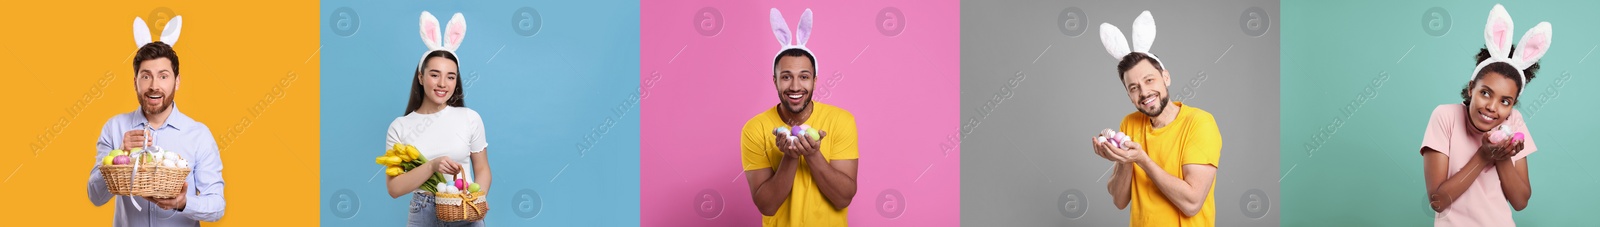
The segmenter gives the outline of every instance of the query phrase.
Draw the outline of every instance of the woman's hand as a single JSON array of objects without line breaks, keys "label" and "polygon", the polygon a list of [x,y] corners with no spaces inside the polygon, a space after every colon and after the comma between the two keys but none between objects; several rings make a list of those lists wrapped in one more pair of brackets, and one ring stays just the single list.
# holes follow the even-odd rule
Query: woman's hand
[{"label": "woman's hand", "polygon": [[1502,161],[1509,160],[1519,153],[1524,147],[1524,140],[1517,140],[1510,143],[1510,145],[1503,148],[1500,157],[1495,160]]},{"label": "woman's hand", "polygon": [[1507,138],[1501,141],[1495,141],[1491,140],[1488,133],[1485,133],[1480,139],[1481,145],[1476,155],[1489,161],[1501,161],[1508,160],[1520,152],[1523,148],[1524,142],[1520,140],[1515,141],[1511,138]]},{"label": "woman's hand", "polygon": [[440,156],[439,158],[429,161],[426,165],[432,165],[436,173],[440,173],[446,175],[455,175],[461,172],[462,168],[460,164],[452,160],[445,156]]}]

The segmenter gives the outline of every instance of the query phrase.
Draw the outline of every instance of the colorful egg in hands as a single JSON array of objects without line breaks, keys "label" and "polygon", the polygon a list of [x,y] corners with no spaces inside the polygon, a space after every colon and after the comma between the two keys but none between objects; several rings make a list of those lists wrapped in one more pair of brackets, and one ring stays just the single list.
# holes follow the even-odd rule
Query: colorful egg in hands
[{"label": "colorful egg in hands", "polygon": [[819,140],[821,139],[819,130],[818,130],[814,128],[808,128],[806,132],[806,135],[810,137],[813,140]]},{"label": "colorful egg in hands", "polygon": [[790,130],[786,127],[781,126],[774,129],[774,133],[782,136],[786,136],[790,135]]},{"label": "colorful egg in hands", "polygon": [[1520,132],[1516,132],[1513,137],[1513,142],[1518,142],[1524,140],[1526,136],[1524,133]]},{"label": "colorful egg in hands", "polygon": [[803,125],[802,126],[793,128],[790,134],[788,135],[795,136],[804,136],[806,132],[806,127],[807,126]]},{"label": "colorful egg in hands", "polygon": [[1512,141],[1507,141],[1519,133],[1515,133],[1506,126],[1502,125],[1497,127],[1489,132],[1489,138],[1491,143],[1495,143],[1510,142]]},{"label": "colorful egg in hands", "polygon": [[1109,129],[1102,130],[1102,134],[1094,139],[1098,142],[1110,143],[1113,146],[1120,148],[1126,149],[1125,144],[1130,141],[1130,137],[1125,134],[1121,132],[1116,132]]}]

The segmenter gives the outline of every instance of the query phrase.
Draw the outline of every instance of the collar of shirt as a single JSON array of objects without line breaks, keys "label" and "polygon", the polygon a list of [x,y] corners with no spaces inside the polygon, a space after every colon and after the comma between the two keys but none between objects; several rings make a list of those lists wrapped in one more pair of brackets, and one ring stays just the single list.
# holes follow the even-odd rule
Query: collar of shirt
[{"label": "collar of shirt", "polygon": [[[179,110],[178,105],[174,103],[171,107],[171,112],[162,128],[170,128],[181,131],[190,128],[198,123],[184,114]],[[148,119],[144,116],[145,113],[141,105],[135,112],[135,117],[134,121],[130,122],[129,128],[145,128],[149,123]]]}]

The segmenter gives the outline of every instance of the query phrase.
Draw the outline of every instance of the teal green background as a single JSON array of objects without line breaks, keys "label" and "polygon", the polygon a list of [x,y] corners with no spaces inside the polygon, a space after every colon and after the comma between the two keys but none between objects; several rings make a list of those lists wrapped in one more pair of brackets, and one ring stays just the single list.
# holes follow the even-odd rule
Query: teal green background
[{"label": "teal green background", "polygon": [[[1432,110],[1440,104],[1461,103],[1459,91],[1468,81],[1477,51],[1483,46],[1483,27],[1494,1],[1283,1],[1282,5],[1281,146],[1281,225],[1286,226],[1431,226],[1434,213],[1427,206],[1419,150],[1423,131]],[[1551,21],[1554,35],[1551,50],[1541,61],[1542,68],[1521,95],[1519,106],[1540,149],[1528,158],[1533,193],[1527,209],[1514,213],[1514,220],[1521,226],[1570,226],[1593,225],[1592,216],[1600,202],[1598,169],[1584,168],[1600,157],[1586,140],[1599,136],[1592,114],[1600,110],[1589,100],[1600,95],[1598,72],[1600,56],[1591,56],[1600,38],[1600,1],[1542,1],[1503,3],[1514,20],[1518,42],[1522,33],[1540,21]],[[1450,15],[1448,32],[1435,37],[1424,28],[1424,15],[1431,7],[1441,7]]]}]

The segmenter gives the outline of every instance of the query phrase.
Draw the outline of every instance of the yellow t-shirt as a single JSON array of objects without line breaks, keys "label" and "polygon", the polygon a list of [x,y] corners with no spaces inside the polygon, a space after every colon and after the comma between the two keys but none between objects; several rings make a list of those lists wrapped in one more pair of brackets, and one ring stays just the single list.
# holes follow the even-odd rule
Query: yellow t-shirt
[{"label": "yellow t-shirt", "polygon": [[[797,170],[789,197],[773,216],[763,216],[762,220],[763,226],[847,226],[847,209],[834,209],[819,190],[812,177],[806,160],[802,160]],[[859,158],[855,120],[852,114],[834,106],[812,101],[812,115],[803,123],[827,133],[821,142],[820,152],[827,160],[853,160]],[[743,128],[740,144],[743,167],[744,171],[776,168],[784,154],[774,145],[776,137],[773,133],[774,129],[781,126],[788,127],[779,117],[778,108],[774,107],[750,119]]]},{"label": "yellow t-shirt", "polygon": [[[1214,166],[1218,165],[1222,140],[1214,119],[1210,113],[1178,102],[1174,105],[1178,107],[1178,116],[1165,127],[1153,129],[1148,116],[1139,112],[1131,113],[1124,118],[1120,127],[1133,141],[1143,146],[1149,158],[1169,174],[1182,179],[1184,175],[1181,167],[1186,164],[1208,164]],[[1142,168],[1135,166],[1130,196],[1130,226],[1194,227],[1215,225],[1214,185],[1208,193],[1202,209],[1193,216],[1185,217],[1180,209],[1166,198]]]}]

